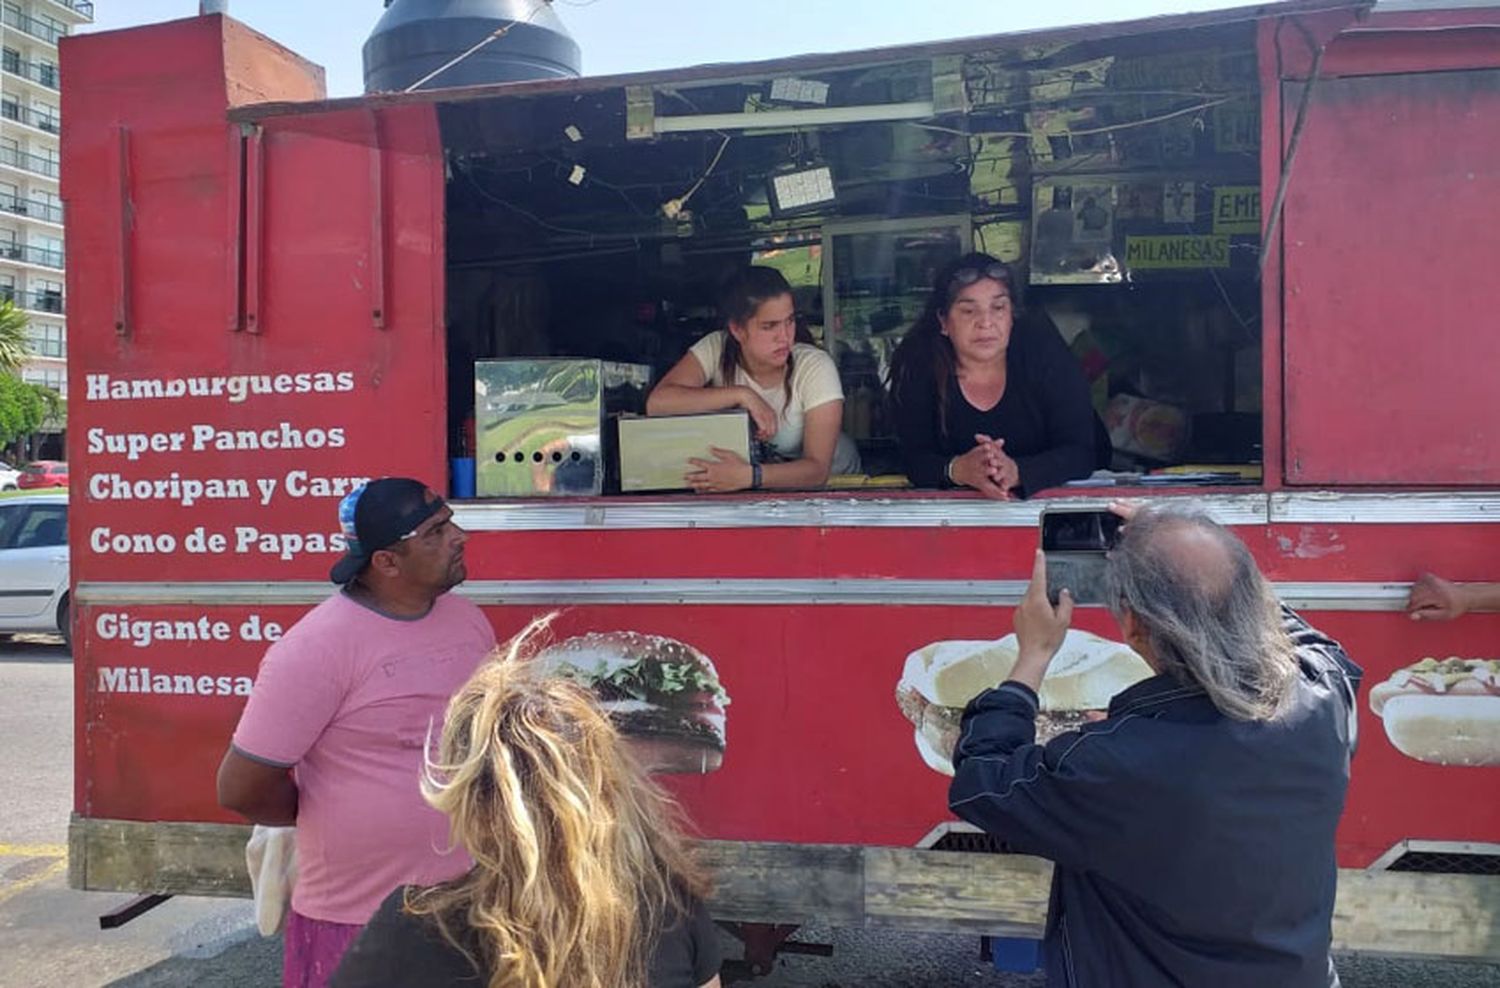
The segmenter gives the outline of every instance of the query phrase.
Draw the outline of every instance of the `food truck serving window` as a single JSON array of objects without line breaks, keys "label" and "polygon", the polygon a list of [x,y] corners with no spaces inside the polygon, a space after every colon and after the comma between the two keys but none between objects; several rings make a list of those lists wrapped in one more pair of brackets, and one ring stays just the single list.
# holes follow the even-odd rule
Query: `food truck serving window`
[{"label": "food truck serving window", "polygon": [[840,454],[829,488],[913,488],[912,452],[899,435],[890,389],[893,354],[927,304],[938,270],[972,250],[997,258],[1013,270],[1012,296],[1030,330],[1058,337],[1085,383],[1098,456],[1063,479],[1088,489],[1123,483],[1254,483],[1261,477],[1259,98],[1251,27],[1240,24],[1147,36],[1001,49],[984,47],[851,67],[837,65],[721,82],[701,77],[621,89],[490,97],[440,107],[448,170],[449,445],[458,497],[545,497],[685,491],[685,460],[715,446],[758,457],[751,416],[733,410],[672,423],[641,421],[649,393],[696,342],[725,326],[718,303],[721,286],[749,264],[774,268],[791,288],[797,341],[827,354],[842,386]]}]

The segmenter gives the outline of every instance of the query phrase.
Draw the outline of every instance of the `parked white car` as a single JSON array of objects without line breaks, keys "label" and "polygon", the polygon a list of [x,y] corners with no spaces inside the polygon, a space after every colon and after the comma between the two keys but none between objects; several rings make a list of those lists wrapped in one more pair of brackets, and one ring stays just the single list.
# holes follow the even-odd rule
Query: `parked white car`
[{"label": "parked white car", "polygon": [[18,482],[21,471],[5,461],[0,461],[0,491],[10,491],[18,489]]},{"label": "parked white car", "polygon": [[27,632],[61,633],[71,643],[69,588],[69,551],[67,537],[68,498],[65,492],[21,495],[0,499],[0,634]]}]

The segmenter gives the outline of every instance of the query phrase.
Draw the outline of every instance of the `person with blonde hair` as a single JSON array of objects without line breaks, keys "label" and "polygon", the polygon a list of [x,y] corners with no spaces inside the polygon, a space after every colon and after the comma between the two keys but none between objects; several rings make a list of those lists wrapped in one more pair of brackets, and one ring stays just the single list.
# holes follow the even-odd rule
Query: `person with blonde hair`
[{"label": "person with blonde hair", "polygon": [[430,754],[421,787],[427,802],[450,818],[452,839],[472,856],[474,868],[459,878],[428,887],[403,886],[388,896],[351,948],[331,983],[334,988],[376,988],[413,985],[507,988],[718,988],[721,957],[715,931],[703,903],[709,884],[678,829],[674,804],[629,755],[620,736],[588,690],[565,678],[546,676],[522,657],[543,622],[529,627],[499,656],[481,667],[450,703],[435,761]]}]

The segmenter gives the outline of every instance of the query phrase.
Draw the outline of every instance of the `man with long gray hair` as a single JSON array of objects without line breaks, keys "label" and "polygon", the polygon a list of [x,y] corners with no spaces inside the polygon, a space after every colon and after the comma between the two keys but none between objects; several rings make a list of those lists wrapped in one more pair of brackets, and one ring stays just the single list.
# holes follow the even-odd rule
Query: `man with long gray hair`
[{"label": "man with long gray hair", "polygon": [[1065,589],[1055,607],[1048,600],[1044,559],[1038,552],[1032,583],[1015,616],[1020,655],[1008,680],[976,697],[964,714],[950,795],[952,812],[1004,840],[1010,850],[1047,857],[1056,863],[1044,948],[1048,986],[1176,986],[1328,988],[1339,983],[1329,954],[1336,879],[1334,835],[1344,802],[1355,738],[1355,695],[1362,672],[1337,645],[1279,603],[1242,541],[1201,513],[1115,506],[1129,523],[1108,562],[1109,598],[1126,640],[1157,674],[1113,697],[1107,715],[1042,746],[1034,744],[1038,689],[1072,619],[1073,601]]}]

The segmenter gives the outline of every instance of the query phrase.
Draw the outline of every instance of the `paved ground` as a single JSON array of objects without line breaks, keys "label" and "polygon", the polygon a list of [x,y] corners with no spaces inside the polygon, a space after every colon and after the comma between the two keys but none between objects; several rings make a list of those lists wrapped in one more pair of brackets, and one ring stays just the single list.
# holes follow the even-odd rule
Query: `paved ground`
[{"label": "paved ground", "polygon": [[224,987],[274,984],[265,961],[278,951],[275,943],[248,943],[254,931],[247,902],[211,900],[174,900],[117,931],[99,931],[97,916],[131,897],[74,892],[66,887],[66,843],[68,815],[72,804],[72,664],[59,639],[46,636],[24,636],[0,645],[0,735],[5,749],[0,761],[0,963],[0,988],[187,985],[204,982],[198,971],[223,967],[226,977],[213,982]]},{"label": "paved ground", "polygon": [[[66,888],[65,849],[67,820],[72,801],[72,665],[59,640],[40,636],[0,644],[0,821],[0,988],[176,988],[272,988],[279,983],[280,943],[257,936],[247,902],[227,900],[175,899],[117,931],[99,931],[96,917],[130,897],[74,892]],[[978,961],[976,939],[805,928],[798,939],[834,944],[834,957],[787,956],[773,976],[754,983],[760,988],[942,988],[959,985],[989,988],[1040,988],[1039,977],[998,974]],[[1500,988],[1500,967],[1426,963],[1368,958],[1340,958],[1346,988]]]}]

